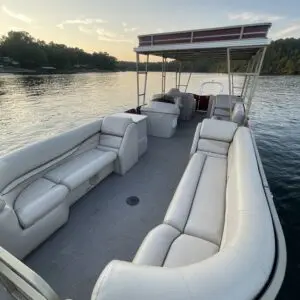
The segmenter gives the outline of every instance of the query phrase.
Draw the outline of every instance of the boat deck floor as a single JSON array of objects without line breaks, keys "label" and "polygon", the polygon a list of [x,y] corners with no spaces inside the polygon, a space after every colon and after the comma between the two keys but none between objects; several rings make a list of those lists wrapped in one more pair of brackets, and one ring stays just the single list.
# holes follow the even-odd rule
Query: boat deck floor
[{"label": "boat deck floor", "polygon": [[[63,299],[68,298],[75,300],[90,299],[94,284],[107,263],[114,259],[130,261],[134,258],[136,252],[147,233],[154,227],[162,222],[167,208],[188,162],[190,149],[197,123],[201,121],[203,115],[198,114],[190,121],[181,122],[173,138],[168,139],[149,137],[148,144],[148,151],[132,169],[124,177],[113,174],[109,176],[81,199],[71,208],[69,221],[23,261],[46,280],[50,285]],[[128,196],[137,196],[141,200],[137,206],[130,206],[125,202]]]}]

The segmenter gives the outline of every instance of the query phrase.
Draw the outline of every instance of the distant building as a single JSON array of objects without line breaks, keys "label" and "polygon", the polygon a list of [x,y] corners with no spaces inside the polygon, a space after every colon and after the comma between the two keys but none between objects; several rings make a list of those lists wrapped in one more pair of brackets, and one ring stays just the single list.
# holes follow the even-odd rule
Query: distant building
[{"label": "distant building", "polygon": [[5,66],[10,66],[17,67],[21,64],[17,61],[16,61],[9,57],[0,57],[0,62]]}]

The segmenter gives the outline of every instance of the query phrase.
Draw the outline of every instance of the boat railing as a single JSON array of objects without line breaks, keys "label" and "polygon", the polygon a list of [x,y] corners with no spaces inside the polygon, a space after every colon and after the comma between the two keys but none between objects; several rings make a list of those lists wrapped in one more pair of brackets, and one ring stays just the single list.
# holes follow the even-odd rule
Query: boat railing
[{"label": "boat railing", "polygon": [[55,293],[49,285],[39,276],[24,264],[4,249],[0,247],[0,284],[5,288],[1,291],[6,292],[10,295],[17,299],[39,299],[56,300],[60,300],[59,296]]},{"label": "boat railing", "polygon": [[212,80],[213,81],[207,81],[202,83],[200,89],[199,95],[204,95],[203,90],[204,92],[204,88],[210,85],[211,86],[217,86],[219,88],[218,92],[215,92],[215,94],[219,94],[223,92],[224,88],[223,82],[222,84],[221,82]]}]

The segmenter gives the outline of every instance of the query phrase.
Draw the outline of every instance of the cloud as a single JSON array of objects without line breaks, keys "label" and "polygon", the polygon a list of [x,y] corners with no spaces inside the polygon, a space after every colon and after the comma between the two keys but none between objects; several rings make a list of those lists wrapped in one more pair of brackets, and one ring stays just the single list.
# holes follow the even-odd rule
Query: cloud
[{"label": "cloud", "polygon": [[96,32],[98,36],[98,40],[102,41],[113,42],[126,42],[131,43],[134,41],[125,38],[123,35],[119,35],[115,33],[107,31],[106,30],[102,28],[98,28],[96,31]]},{"label": "cloud", "polygon": [[87,28],[81,25],[77,27],[79,28],[78,29],[79,31],[88,35],[90,35],[94,34],[95,30],[93,29]]},{"label": "cloud", "polygon": [[130,28],[126,22],[122,22],[122,25],[124,29],[124,32],[128,33],[129,32],[134,32],[138,30],[138,28],[136,27],[132,27]]},{"label": "cloud", "polygon": [[299,37],[300,35],[300,23],[296,24],[294,24],[287,27],[278,31],[271,35],[276,39],[283,38],[295,37]]},{"label": "cloud", "polygon": [[9,31],[14,31],[19,32],[20,31],[24,31],[24,29],[19,27],[18,27],[13,26],[9,28]]},{"label": "cloud", "polygon": [[1,6],[3,12],[9,16],[18,20],[29,24],[32,23],[32,19],[27,16],[24,15],[19,13],[14,12],[9,9],[4,5],[2,5],[2,8]]},{"label": "cloud", "polygon": [[157,28],[156,31],[158,33],[162,33],[163,31],[163,29],[159,28]]},{"label": "cloud", "polygon": [[124,28],[124,31],[127,32],[134,32],[139,28],[134,27],[132,28]]},{"label": "cloud", "polygon": [[261,21],[268,22],[277,21],[285,18],[282,16],[266,14],[259,14],[251,12],[242,12],[240,13],[229,13],[228,16],[229,20],[235,20],[251,22],[257,22]]},{"label": "cloud", "polygon": [[87,25],[94,24],[98,24],[105,23],[107,22],[103,20],[98,18],[87,18],[83,19],[74,19],[66,20],[57,25],[56,26],[61,29],[64,29],[64,26],[68,24],[74,25],[75,24]]}]

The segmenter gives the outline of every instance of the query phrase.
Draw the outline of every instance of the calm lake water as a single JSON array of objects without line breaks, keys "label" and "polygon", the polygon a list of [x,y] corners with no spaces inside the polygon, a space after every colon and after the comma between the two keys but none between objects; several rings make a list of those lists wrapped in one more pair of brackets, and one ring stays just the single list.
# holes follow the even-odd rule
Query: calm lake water
[{"label": "calm lake water", "polygon": [[[68,75],[25,76],[19,75],[0,75],[0,155],[4,154],[38,140],[51,136],[92,120],[106,114],[131,108],[136,106],[136,77],[134,71],[124,73],[99,73]],[[275,203],[284,229],[288,251],[288,264],[286,278],[278,299],[299,299],[300,287],[300,195],[300,77],[292,76],[281,76],[277,77],[261,77],[252,108],[251,118],[252,124],[268,180],[275,199]],[[201,82],[212,80],[220,81],[226,84],[227,76],[216,74],[197,74],[191,80],[189,91],[199,94]],[[160,73],[150,73],[148,81],[148,95],[159,92],[161,81]],[[168,74],[167,87],[173,87],[175,80],[175,74]]]}]

